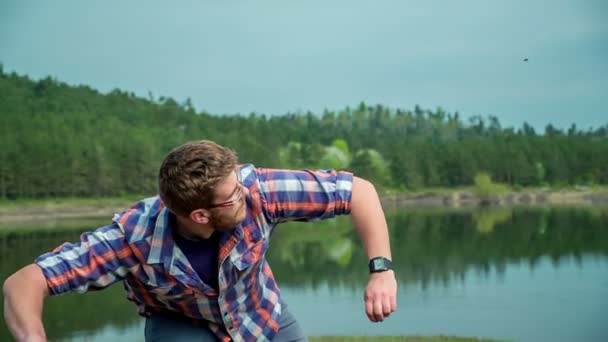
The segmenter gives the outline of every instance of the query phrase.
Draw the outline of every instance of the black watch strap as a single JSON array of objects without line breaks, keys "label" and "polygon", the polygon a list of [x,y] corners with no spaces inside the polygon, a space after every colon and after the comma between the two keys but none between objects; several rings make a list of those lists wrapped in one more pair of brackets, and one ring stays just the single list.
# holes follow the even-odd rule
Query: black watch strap
[{"label": "black watch strap", "polygon": [[369,260],[369,269],[370,273],[374,273],[387,271],[393,269],[392,265],[392,261],[390,259],[383,257],[375,257]]}]

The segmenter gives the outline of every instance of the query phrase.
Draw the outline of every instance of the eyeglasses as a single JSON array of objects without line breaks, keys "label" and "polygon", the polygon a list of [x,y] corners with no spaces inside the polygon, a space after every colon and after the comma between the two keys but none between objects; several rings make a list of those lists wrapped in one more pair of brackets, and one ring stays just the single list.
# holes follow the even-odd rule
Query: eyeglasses
[{"label": "eyeglasses", "polygon": [[207,208],[210,209],[224,207],[229,207],[234,205],[240,202],[242,198],[244,192],[243,191],[243,186],[244,186],[242,182],[241,173],[236,170],[235,171],[236,176],[237,180],[237,184],[236,187],[233,191],[233,194],[236,190],[236,194],[233,196],[234,198],[230,200],[223,202],[209,205]]}]

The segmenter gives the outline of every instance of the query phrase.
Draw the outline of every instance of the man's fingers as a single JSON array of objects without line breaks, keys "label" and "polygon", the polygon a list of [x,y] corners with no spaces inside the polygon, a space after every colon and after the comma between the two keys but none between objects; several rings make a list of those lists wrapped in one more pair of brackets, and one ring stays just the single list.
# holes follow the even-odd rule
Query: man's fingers
[{"label": "man's fingers", "polygon": [[392,307],[391,298],[390,300],[389,296],[385,296],[383,299],[383,313],[385,318],[390,316],[389,315],[395,310]]},{"label": "man's fingers", "polygon": [[394,273],[390,272],[372,274],[364,295],[364,299],[366,307],[366,313],[371,322],[381,322],[392,314],[397,309],[396,290],[396,281],[394,277]]},{"label": "man's fingers", "polygon": [[381,322],[385,319],[390,316],[390,314],[396,310],[396,298],[393,296],[382,296],[378,295],[372,296],[370,295],[365,297],[366,313],[369,320],[373,322]]},{"label": "man's fingers", "polygon": [[375,298],[374,302],[373,303],[374,312],[374,316],[377,322],[382,322],[384,319],[383,306],[382,302],[379,298]]},{"label": "man's fingers", "polygon": [[372,299],[367,298],[365,299],[366,307],[366,313],[370,321],[374,322],[376,321],[374,316],[373,309],[373,304],[371,300]]}]

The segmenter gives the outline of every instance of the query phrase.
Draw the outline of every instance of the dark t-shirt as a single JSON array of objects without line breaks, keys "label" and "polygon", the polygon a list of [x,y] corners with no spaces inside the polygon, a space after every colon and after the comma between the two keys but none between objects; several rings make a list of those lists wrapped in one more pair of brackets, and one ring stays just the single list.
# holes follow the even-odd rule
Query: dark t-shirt
[{"label": "dark t-shirt", "polygon": [[206,284],[217,290],[218,288],[218,266],[219,244],[219,233],[214,232],[209,239],[193,240],[185,239],[175,232],[173,235],[175,242],[187,258],[192,266],[199,276],[202,281]]}]

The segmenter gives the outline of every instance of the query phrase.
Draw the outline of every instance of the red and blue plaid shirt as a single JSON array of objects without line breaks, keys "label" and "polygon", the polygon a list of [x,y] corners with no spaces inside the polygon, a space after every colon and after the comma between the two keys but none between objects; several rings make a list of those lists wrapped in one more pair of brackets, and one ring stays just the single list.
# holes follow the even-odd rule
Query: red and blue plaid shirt
[{"label": "red and blue plaid shirt", "polygon": [[158,312],[171,312],[191,318],[193,322],[206,324],[223,341],[270,341],[280,328],[278,322],[281,314],[280,291],[265,257],[271,232],[278,223],[293,220],[318,220],[349,213],[352,191],[352,174],[347,172],[328,171],[299,171],[256,168],[250,164],[239,167],[244,184],[250,191],[246,200],[247,212],[245,220],[220,239],[219,258],[218,291],[202,282],[193,267],[174,242],[171,233],[171,215],[158,196],[143,200],[124,212],[115,216],[112,224],[83,234],[78,243],[66,243],[36,259],[44,274],[51,294],[56,295],[68,292],[82,292],[103,288],[122,280],[127,291],[127,298],[138,305],[139,313],[146,316]]}]

